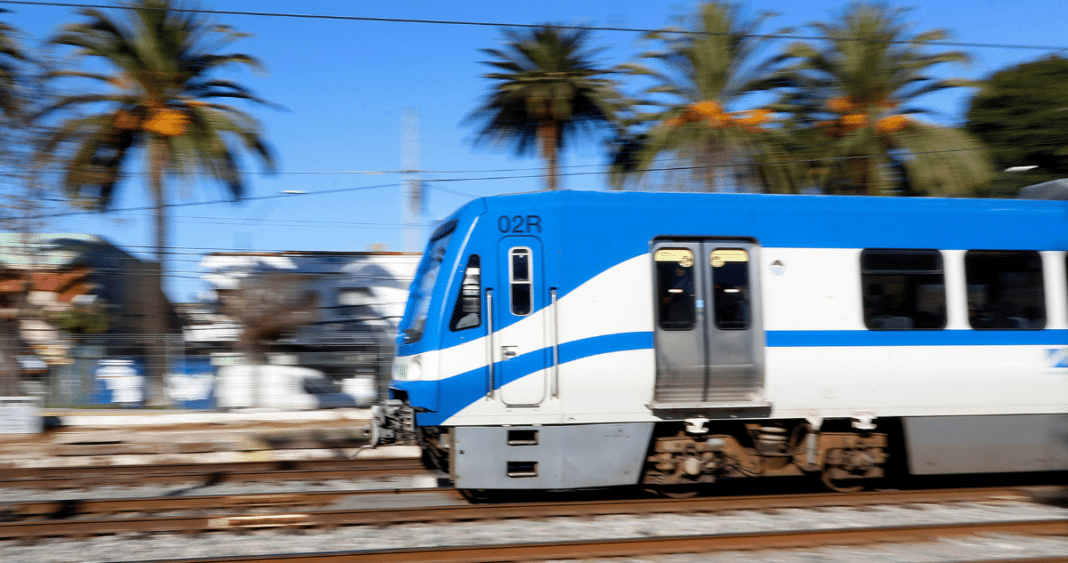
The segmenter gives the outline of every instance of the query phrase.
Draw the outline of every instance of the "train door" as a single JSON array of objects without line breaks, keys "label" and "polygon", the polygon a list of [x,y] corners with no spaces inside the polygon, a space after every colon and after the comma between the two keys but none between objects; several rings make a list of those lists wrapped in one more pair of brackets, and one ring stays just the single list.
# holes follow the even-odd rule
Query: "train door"
[{"label": "train door", "polygon": [[757,259],[758,245],[750,241],[705,239],[680,241],[657,241],[653,248],[656,301],[656,319],[655,338],[657,369],[654,403],[719,403],[759,401],[764,383],[763,357],[764,337],[761,319]]},{"label": "train door", "polygon": [[499,246],[498,295],[493,305],[494,332],[491,336],[491,352],[493,356],[493,385],[500,390],[500,400],[510,406],[537,406],[545,399],[549,351],[546,346],[546,334],[545,303],[547,291],[544,285],[543,261],[540,241],[533,236],[504,237]]}]

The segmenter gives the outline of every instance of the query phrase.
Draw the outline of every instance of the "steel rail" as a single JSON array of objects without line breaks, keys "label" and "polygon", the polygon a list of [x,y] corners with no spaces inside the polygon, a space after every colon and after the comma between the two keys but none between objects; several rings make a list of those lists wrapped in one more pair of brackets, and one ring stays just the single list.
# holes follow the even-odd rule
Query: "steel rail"
[{"label": "steel rail", "polygon": [[[1027,536],[1068,534],[1068,520],[1034,520],[1032,521],[946,524],[785,531],[726,534],[666,536],[604,540],[590,540],[449,547],[413,548],[341,552],[201,558],[160,560],[151,563],[266,563],[365,563],[387,561],[394,563],[478,563],[626,557],[726,551],[744,551],[778,549],[797,549],[839,545],[865,545],[910,542],[916,543],[936,539],[994,533],[1008,533]],[[1013,560],[1048,563],[1068,561],[1067,556]]]},{"label": "steel rail", "polygon": [[[931,491],[890,491],[845,495],[834,493],[705,498],[678,500],[652,499],[407,507],[291,512],[276,514],[239,515],[231,513],[203,515],[106,519],[96,518],[37,521],[0,522],[0,538],[28,538],[103,535],[133,532],[196,532],[208,530],[233,530],[250,528],[295,527],[309,528],[363,525],[391,525],[421,522],[625,514],[685,513],[739,510],[772,510],[776,509],[958,502],[1031,500],[1029,494],[1017,488],[992,488],[988,489],[958,489]],[[1061,524],[1068,532],[1068,519]]]},{"label": "steel rail", "polygon": [[36,468],[5,468],[0,476],[0,488],[34,488],[47,489],[113,485],[207,481],[216,482],[220,480],[239,481],[320,479],[378,474],[401,475],[421,474],[428,472],[417,458],[370,458],[353,460],[343,459],[290,461],[286,460],[200,464],[91,466]]},{"label": "steel rail", "polygon": [[138,513],[172,512],[186,510],[230,509],[243,510],[258,508],[324,506],[345,497],[426,494],[444,495],[457,500],[464,500],[457,490],[450,488],[429,488],[403,488],[299,492],[285,493],[259,493],[228,495],[196,495],[169,497],[136,497],[112,499],[75,499],[0,503],[0,515],[9,518],[68,518],[76,516]]}]

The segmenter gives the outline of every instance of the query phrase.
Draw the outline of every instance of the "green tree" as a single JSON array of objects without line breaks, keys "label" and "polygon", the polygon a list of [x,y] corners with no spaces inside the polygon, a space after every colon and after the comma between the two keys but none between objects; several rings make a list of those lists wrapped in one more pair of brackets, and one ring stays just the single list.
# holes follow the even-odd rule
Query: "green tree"
[{"label": "green tree", "polygon": [[929,53],[930,43],[945,40],[949,35],[942,29],[913,33],[911,25],[903,20],[903,11],[879,4],[855,3],[846,9],[839,22],[811,24],[820,39],[788,45],[782,60],[791,64],[786,73],[791,85],[783,99],[782,107],[790,108],[802,129],[807,128],[805,143],[816,148],[812,154],[800,155],[818,160],[809,170],[808,183],[828,193],[965,195],[984,185],[992,178],[989,164],[981,145],[960,129],[929,124],[914,117],[928,112],[912,103],[927,94],[972,84],[964,79],[934,77],[931,69],[942,64],[969,62],[966,53],[953,51]]},{"label": "green tree", "polygon": [[1042,59],[1018,65],[996,72],[983,83],[981,89],[971,101],[967,115],[966,128],[989,148],[992,159],[997,169],[1002,170],[1013,167],[1036,166],[1023,175],[1008,175],[997,182],[997,191],[1005,195],[1012,195],[1022,184],[1038,183],[1068,176],[1068,107],[1068,59],[1054,55]]},{"label": "green tree", "polygon": [[[72,47],[90,70],[71,69],[53,72],[51,76],[87,79],[102,86],[96,93],[83,91],[59,97],[44,113],[64,118],[47,135],[42,145],[42,154],[58,162],[63,172],[62,184],[68,195],[82,206],[106,211],[115,200],[115,193],[125,168],[132,166],[135,155],[141,155],[155,214],[155,253],[159,269],[153,273],[153,285],[161,288],[166,265],[167,233],[166,179],[183,177],[191,182],[200,177],[223,183],[236,201],[247,190],[238,158],[244,150],[257,156],[268,169],[273,169],[273,158],[262,138],[258,122],[252,116],[217,99],[240,99],[262,102],[240,84],[214,77],[216,71],[236,65],[258,68],[260,64],[249,55],[213,52],[241,36],[227,27],[215,25],[199,14],[183,10],[171,0],[141,0],[126,5],[114,15],[92,8],[80,11],[87,21],[64,27],[50,43]],[[163,403],[163,359],[162,335],[167,331],[163,293],[152,292],[149,332],[155,336],[149,349],[149,401]]]},{"label": "green tree", "polygon": [[316,320],[318,307],[316,293],[307,289],[315,279],[311,275],[267,270],[251,272],[240,280],[237,288],[225,291],[221,296],[223,310],[228,316],[237,320],[241,327],[240,342],[247,363],[251,366],[253,371],[251,396],[253,405],[260,406],[262,394],[258,367],[267,363],[265,354],[269,343]]},{"label": "green tree", "polygon": [[106,311],[101,306],[73,306],[69,309],[44,315],[53,325],[68,333],[81,335],[106,332],[109,327]]},{"label": "green tree", "polygon": [[757,59],[769,40],[758,31],[771,14],[764,14],[752,19],[744,18],[738,5],[724,2],[710,2],[702,5],[696,15],[678,17],[675,25],[646,35],[646,39],[662,44],[661,48],[640,54],[642,61],[623,65],[621,69],[630,74],[650,78],[653,82],[632,105],[636,110],[627,123],[629,131],[616,144],[611,178],[614,187],[623,187],[630,179],[639,180],[655,167],[667,170],[661,186],[676,183],[689,190],[696,183],[708,191],[734,190],[750,192],[754,183],[773,191],[791,191],[791,183],[787,168],[777,164],[784,157],[778,149],[780,133],[770,122],[771,112],[766,108],[731,112],[750,99],[750,95],[772,88],[775,84],[771,61]]},{"label": "green tree", "polygon": [[608,126],[614,121],[620,99],[615,82],[605,76],[611,72],[599,66],[594,58],[598,52],[587,47],[589,36],[587,30],[570,30],[548,25],[521,31],[507,30],[503,32],[508,42],[504,48],[481,50],[493,59],[483,62],[497,70],[483,76],[493,81],[494,85],[481,106],[471,115],[471,119],[481,123],[475,143],[489,142],[494,145],[513,144],[517,155],[526,155],[537,150],[546,163],[546,188],[553,191],[559,187],[559,154],[577,136],[588,135],[598,128]]}]

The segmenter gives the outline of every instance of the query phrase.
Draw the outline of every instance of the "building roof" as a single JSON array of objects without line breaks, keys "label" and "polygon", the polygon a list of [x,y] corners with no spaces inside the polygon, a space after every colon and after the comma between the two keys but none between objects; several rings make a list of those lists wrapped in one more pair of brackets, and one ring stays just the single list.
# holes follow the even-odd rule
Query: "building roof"
[{"label": "building roof", "polygon": [[1060,179],[1028,186],[1026,186],[1020,189],[1017,194],[1017,198],[1022,199],[1068,200],[1068,179]]}]

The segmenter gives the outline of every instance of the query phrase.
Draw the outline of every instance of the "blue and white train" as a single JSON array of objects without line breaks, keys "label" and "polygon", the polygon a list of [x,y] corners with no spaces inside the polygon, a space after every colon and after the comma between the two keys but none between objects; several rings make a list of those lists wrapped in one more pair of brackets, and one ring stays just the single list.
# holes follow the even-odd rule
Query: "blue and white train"
[{"label": "blue and white train", "polygon": [[1068,470],[1068,201],[1054,201],[600,192],[542,192],[473,200],[444,221],[432,235],[411,290],[398,341],[390,400],[374,408],[374,443],[420,443],[426,458],[448,471],[459,489],[555,489],[636,485],[680,494],[726,477],[815,474],[834,489],[848,490],[895,467],[917,474]]}]

